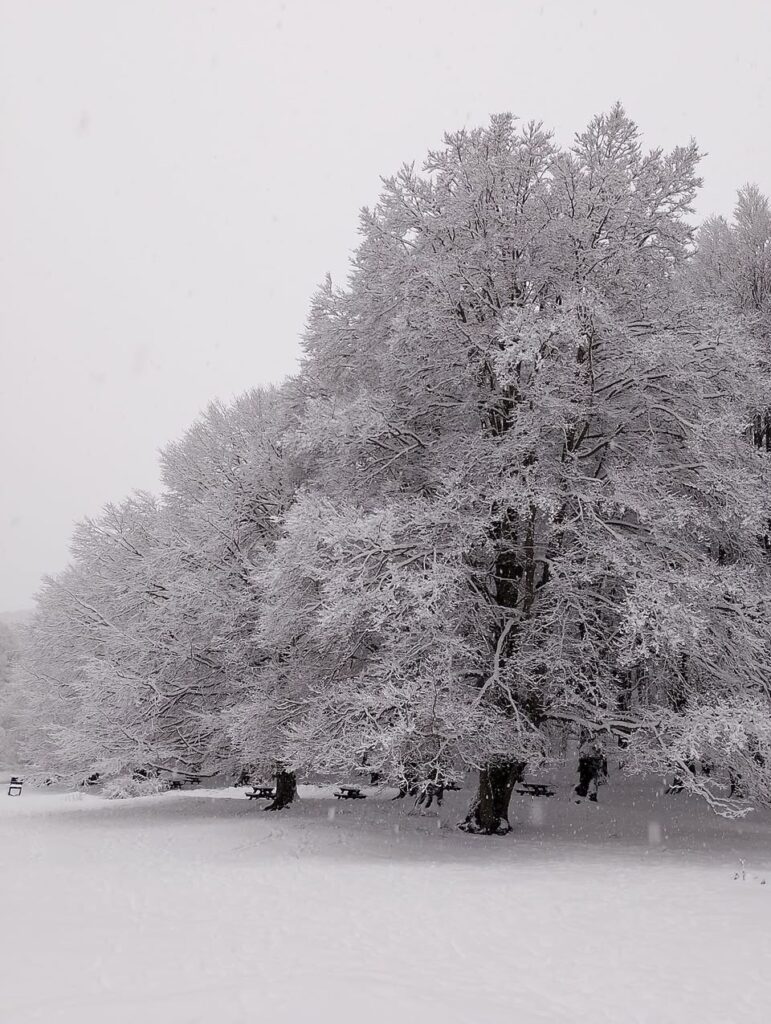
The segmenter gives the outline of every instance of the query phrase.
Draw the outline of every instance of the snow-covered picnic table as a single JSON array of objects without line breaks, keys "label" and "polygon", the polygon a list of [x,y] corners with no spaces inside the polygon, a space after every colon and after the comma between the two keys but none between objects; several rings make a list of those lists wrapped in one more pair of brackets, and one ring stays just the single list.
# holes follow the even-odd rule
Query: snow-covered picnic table
[{"label": "snow-covered picnic table", "polygon": [[273,798],[275,795],[275,791],[272,786],[266,785],[262,786],[253,786],[251,792],[247,792],[248,799],[264,799]]},{"label": "snow-covered picnic table", "polygon": [[337,792],[334,794],[337,799],[365,799],[367,794],[362,794],[360,788],[355,786],[350,786],[340,785]]},{"label": "snow-covered picnic table", "polygon": [[547,784],[539,783],[520,783],[517,788],[516,792],[523,795],[528,795],[536,797],[550,797],[554,795],[554,789]]},{"label": "snow-covered picnic table", "polygon": [[169,782],[169,789],[174,790],[180,790],[185,784],[194,785],[200,785],[200,778],[196,777],[191,777],[189,778],[172,778]]}]

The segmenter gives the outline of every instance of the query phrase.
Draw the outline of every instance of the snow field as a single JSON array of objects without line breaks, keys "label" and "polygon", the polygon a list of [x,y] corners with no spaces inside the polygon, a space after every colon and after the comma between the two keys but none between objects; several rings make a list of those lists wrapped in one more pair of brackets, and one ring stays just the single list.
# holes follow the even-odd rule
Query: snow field
[{"label": "snow field", "polygon": [[[607,787],[605,804],[576,806],[566,795],[548,801],[514,798],[515,834],[502,840],[464,836],[451,829],[469,794],[450,794],[440,817],[410,815],[405,801],[332,802],[329,789],[301,788],[302,800],[288,812],[265,814],[237,790],[172,793],[132,801],[106,802],[96,796],[26,792],[19,801],[0,797],[1,1021],[5,1024],[169,1024],[324,1023],[549,1024],[766,1024],[771,1008],[771,830],[767,819],[729,824],[690,801],[658,801],[650,791]],[[622,796],[635,802],[623,813]]]}]

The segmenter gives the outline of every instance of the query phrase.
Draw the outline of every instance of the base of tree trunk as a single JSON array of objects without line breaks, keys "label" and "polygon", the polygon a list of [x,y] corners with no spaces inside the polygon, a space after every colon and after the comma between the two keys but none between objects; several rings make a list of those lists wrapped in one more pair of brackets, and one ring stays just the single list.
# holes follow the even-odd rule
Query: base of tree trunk
[{"label": "base of tree trunk", "polygon": [[274,811],[283,809],[289,806],[294,800],[297,794],[297,785],[296,776],[293,772],[277,771],[275,776],[276,782],[276,793],[274,799],[265,809],[267,811]]},{"label": "base of tree trunk", "polygon": [[506,835],[511,829],[508,817],[508,811],[511,795],[515,785],[522,779],[526,766],[524,762],[514,761],[491,764],[480,770],[478,788],[465,819],[459,825],[460,829],[470,834],[491,835]]}]

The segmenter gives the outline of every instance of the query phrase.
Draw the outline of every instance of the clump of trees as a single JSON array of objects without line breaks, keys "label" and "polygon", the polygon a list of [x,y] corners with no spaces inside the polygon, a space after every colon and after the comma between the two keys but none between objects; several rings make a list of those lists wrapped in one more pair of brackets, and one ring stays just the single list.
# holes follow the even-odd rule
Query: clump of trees
[{"label": "clump of trees", "polygon": [[17,621],[4,621],[0,618],[0,765],[14,768],[21,763],[25,717],[24,710],[23,683],[20,671],[21,649],[20,632],[22,623]]},{"label": "clump of trees", "polygon": [[618,105],[561,149],[542,125],[496,116],[486,128],[450,134],[419,171],[408,165],[384,183],[379,203],[361,216],[361,236],[347,288],[325,283],[313,300],[299,373],[278,389],[250,391],[227,408],[216,404],[163,456],[164,494],[137,494],[75,531],[72,566],[44,585],[28,640],[29,705],[34,759],[68,773],[184,770],[196,775],[249,768],[278,777],[276,808],[292,802],[296,772],[374,772],[402,788],[450,783],[473,768],[480,782],[463,827],[471,832],[505,833],[510,792],[527,767],[557,757],[566,733],[610,737],[623,744],[627,771],[671,773],[725,814],[771,796],[769,473],[771,226],[767,201],[751,186],[740,191],[734,223],[712,219],[696,234],[689,220],[699,183],[696,145],[644,152],[637,127]]}]

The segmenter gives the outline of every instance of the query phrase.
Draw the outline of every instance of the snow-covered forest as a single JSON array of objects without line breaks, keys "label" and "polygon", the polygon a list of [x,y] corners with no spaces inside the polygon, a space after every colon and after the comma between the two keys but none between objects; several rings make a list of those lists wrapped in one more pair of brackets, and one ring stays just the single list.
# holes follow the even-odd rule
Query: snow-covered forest
[{"label": "snow-covered forest", "polygon": [[373,778],[424,799],[475,774],[475,791],[459,824],[469,833],[504,834],[513,786],[542,767],[574,766],[580,744],[620,759],[628,775],[668,777],[727,817],[771,802],[771,559],[769,555],[771,419],[771,213],[767,199],[751,184],[739,189],[733,218],[694,223],[692,204],[700,186],[698,145],[650,150],[621,106],[614,106],[561,147],[545,126],[496,115],[484,128],[454,132],[418,166],[405,166],[384,181],[377,205],[361,212],[359,243],[345,287],[326,281],[312,300],[301,367],[279,387],[248,390],[230,405],[214,404],[162,454],[163,493],[137,492],[76,527],[68,569],[46,581],[20,651],[2,655],[3,702],[18,754],[33,772],[75,782],[96,774],[117,794],[155,792],[172,776],[277,780],[271,809],[289,808],[302,778]]}]

